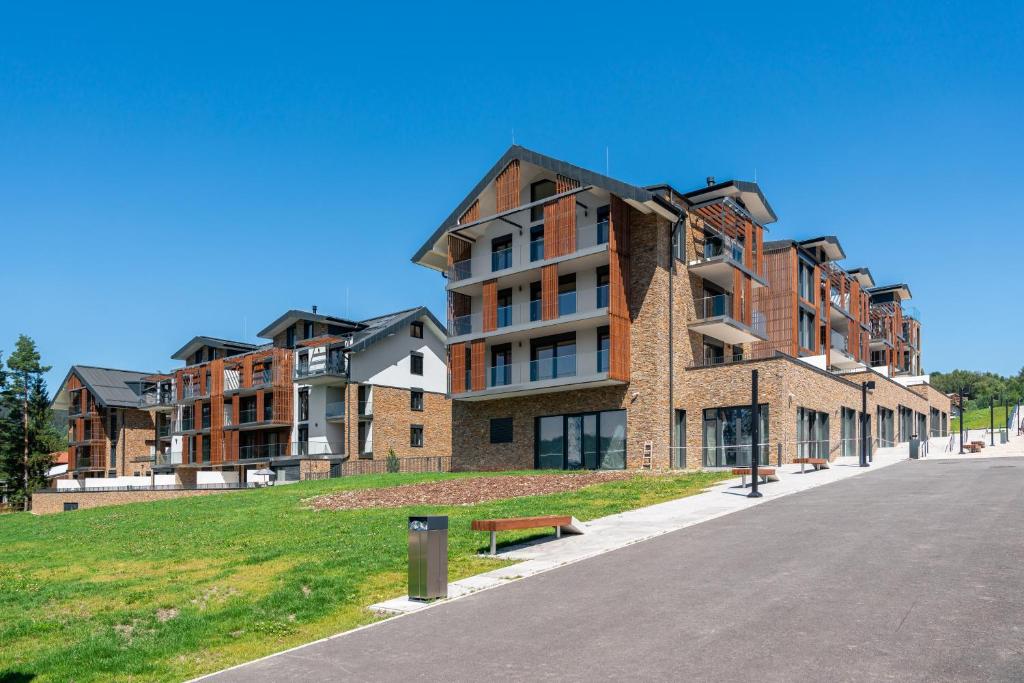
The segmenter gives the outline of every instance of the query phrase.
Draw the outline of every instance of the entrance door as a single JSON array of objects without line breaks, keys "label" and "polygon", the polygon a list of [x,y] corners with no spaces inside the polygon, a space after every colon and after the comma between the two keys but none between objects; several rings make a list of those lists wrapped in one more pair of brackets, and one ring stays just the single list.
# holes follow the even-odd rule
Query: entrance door
[{"label": "entrance door", "polygon": [[596,414],[566,416],[566,469],[595,469],[599,468],[598,435],[598,418]]}]

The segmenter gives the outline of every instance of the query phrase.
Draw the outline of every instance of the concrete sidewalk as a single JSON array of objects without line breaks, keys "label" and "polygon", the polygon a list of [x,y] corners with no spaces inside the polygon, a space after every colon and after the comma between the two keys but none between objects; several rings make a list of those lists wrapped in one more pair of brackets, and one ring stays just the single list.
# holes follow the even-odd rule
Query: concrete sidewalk
[{"label": "concrete sidewalk", "polygon": [[565,536],[557,540],[553,537],[525,545],[508,547],[498,553],[497,558],[522,561],[512,565],[450,583],[447,601],[419,602],[403,596],[372,605],[370,609],[389,614],[404,614],[414,612],[520,579],[593,557],[636,543],[800,492],[881,469],[908,458],[908,446],[904,444],[896,447],[877,449],[872,467],[860,468],[856,458],[839,458],[826,470],[815,471],[811,468],[800,474],[800,465],[784,465],[776,468],[780,481],[761,485],[762,498],[747,498],[750,488],[740,489],[740,478],[728,480],[708,489],[704,493],[594,520],[584,524],[584,535]]}]

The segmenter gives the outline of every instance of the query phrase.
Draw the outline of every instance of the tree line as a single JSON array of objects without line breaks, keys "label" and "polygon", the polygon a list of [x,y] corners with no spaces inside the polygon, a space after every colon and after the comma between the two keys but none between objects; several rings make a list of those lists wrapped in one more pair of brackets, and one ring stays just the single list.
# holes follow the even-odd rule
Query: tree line
[{"label": "tree line", "polygon": [[4,361],[0,350],[0,501],[5,500],[11,507],[27,509],[32,492],[47,485],[47,474],[53,463],[53,453],[67,448],[66,434],[61,433],[54,421],[44,374],[50,370],[50,366],[44,366],[35,342],[27,335],[20,335],[13,350]]},{"label": "tree line", "polygon": [[990,372],[981,372],[957,369],[947,373],[935,372],[930,373],[930,383],[944,393],[955,393],[962,389],[967,392],[966,409],[987,408],[993,399],[996,405],[1001,405],[1005,402],[1014,405],[1020,400],[1024,404],[1024,367],[1014,376],[1003,376]]}]

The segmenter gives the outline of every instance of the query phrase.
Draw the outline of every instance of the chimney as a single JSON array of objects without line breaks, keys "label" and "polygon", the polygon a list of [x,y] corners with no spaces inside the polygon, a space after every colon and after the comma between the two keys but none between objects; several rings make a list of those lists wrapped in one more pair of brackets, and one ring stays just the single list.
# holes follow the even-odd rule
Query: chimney
[{"label": "chimney", "polygon": [[707,186],[710,187],[716,184],[716,180],[714,176],[707,176],[706,179]]},{"label": "chimney", "polygon": [[313,305],[312,307],[312,311],[313,315],[316,315],[317,313],[317,305]]}]

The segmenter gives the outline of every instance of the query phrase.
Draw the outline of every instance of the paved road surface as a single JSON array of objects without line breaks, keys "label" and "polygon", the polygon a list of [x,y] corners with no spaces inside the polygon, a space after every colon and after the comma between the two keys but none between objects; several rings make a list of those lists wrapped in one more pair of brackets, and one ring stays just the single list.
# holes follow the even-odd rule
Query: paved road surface
[{"label": "paved road surface", "polygon": [[795,495],[470,597],[219,674],[217,681],[424,680],[759,680],[1024,680],[1024,457],[987,460],[905,462],[880,471]]}]

